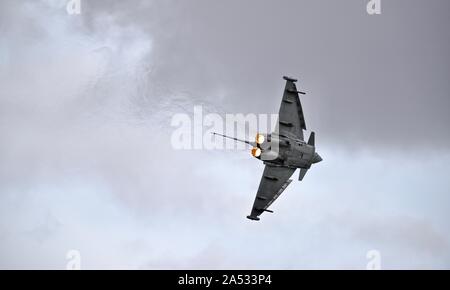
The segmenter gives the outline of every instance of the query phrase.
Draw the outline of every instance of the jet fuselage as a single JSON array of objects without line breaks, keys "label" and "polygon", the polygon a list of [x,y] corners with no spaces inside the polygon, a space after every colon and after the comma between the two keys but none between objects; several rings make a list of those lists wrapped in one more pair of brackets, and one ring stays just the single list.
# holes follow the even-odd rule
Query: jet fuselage
[{"label": "jet fuselage", "polygon": [[268,134],[266,138],[267,142],[260,144],[261,154],[253,157],[262,160],[265,164],[267,163],[295,168],[302,168],[309,169],[312,164],[322,161],[322,159],[319,154],[315,150],[315,146],[309,144],[301,140],[273,134]]}]

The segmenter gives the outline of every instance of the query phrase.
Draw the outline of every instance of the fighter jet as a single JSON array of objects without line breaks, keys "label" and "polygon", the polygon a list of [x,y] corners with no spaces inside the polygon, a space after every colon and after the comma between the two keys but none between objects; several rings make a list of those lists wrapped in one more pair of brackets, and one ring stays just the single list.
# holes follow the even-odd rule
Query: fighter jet
[{"label": "fighter jet", "polygon": [[307,130],[299,95],[305,95],[305,93],[297,90],[296,84],[297,80],[291,77],[283,76],[286,83],[281,104],[277,123],[274,131],[270,134],[257,134],[254,142],[239,139],[220,134],[214,133],[214,134],[248,144],[252,146],[251,155],[264,163],[265,167],[251,212],[246,218],[256,221],[260,220],[259,216],[265,212],[274,213],[267,208],[276,200],[292,181],[290,178],[299,167],[299,181],[301,181],[310,167],[314,164],[322,161],[321,156],[316,152],[315,143],[315,133],[312,131],[307,142],[304,141],[304,137],[303,130]]}]

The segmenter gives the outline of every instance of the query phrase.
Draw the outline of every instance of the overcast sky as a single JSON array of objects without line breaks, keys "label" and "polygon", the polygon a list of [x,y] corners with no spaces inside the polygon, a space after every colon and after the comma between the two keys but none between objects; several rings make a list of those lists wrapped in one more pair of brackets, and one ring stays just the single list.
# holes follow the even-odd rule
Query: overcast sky
[{"label": "overcast sky", "polygon": [[[66,253],[72,249],[80,251],[82,268],[170,269],[175,268],[251,269],[256,268],[293,269],[366,269],[368,250],[379,250],[382,268],[450,268],[450,129],[450,30],[450,2],[446,0],[417,1],[413,0],[382,1],[382,15],[367,15],[364,0],[209,1],[205,0],[117,1],[81,0],[81,15],[68,15],[65,0],[22,1],[6,0],[0,2],[0,268],[66,268]],[[244,151],[173,150],[170,140],[174,128],[169,125],[174,113],[192,114],[194,106],[202,105],[206,112],[270,114],[278,112],[284,84],[283,74],[300,78],[297,86],[308,93],[301,99],[308,129],[316,132],[316,147],[324,161],[313,166],[302,182],[294,181],[272,207],[274,214],[263,214],[259,223],[244,218],[249,214],[264,166]]]}]

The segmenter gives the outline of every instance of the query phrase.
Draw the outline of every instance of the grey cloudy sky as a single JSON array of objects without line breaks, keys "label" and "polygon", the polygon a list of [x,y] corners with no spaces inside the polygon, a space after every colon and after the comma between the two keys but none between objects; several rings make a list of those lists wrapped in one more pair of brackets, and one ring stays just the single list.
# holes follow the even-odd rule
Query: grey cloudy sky
[{"label": "grey cloudy sky", "polygon": [[[67,15],[64,0],[22,1],[5,0],[0,8],[0,268],[65,268],[67,250],[80,250],[83,268],[274,268],[278,269],[315,268],[366,268],[368,250],[380,250],[383,268],[450,268],[450,183],[448,176],[450,157],[449,111],[450,73],[450,3],[445,0],[419,1],[382,1],[382,15],[370,16],[365,11],[366,1],[234,1],[82,1],[81,15]],[[273,206],[275,214],[263,216],[258,224],[245,219],[250,210],[263,167],[246,152],[173,150],[170,142],[172,114],[192,111],[194,105],[203,105],[206,111],[221,113],[276,113],[284,84],[281,76],[285,74],[298,77],[300,87],[309,93],[302,99],[308,129],[317,131],[317,147],[324,160],[313,168],[302,183],[294,182]]]}]

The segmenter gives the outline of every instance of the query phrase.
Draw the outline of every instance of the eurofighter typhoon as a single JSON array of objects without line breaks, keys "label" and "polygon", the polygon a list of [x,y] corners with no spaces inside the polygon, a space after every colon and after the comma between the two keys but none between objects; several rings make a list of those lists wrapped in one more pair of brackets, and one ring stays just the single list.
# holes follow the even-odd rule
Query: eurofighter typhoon
[{"label": "eurofighter typhoon", "polygon": [[304,137],[303,130],[306,130],[306,126],[303,112],[299,96],[299,94],[304,95],[305,93],[297,90],[296,84],[297,80],[289,77],[284,76],[286,83],[282,99],[275,131],[270,134],[257,134],[254,142],[239,139],[215,133],[214,134],[248,144],[253,147],[251,151],[252,156],[262,161],[265,166],[253,206],[251,213],[247,218],[256,221],[260,220],[259,216],[264,212],[274,212],[268,209],[271,204],[276,200],[292,181],[290,178],[297,169],[300,169],[299,174],[299,181],[301,181],[312,164],[322,161],[322,159],[316,151],[315,144],[315,133],[312,131],[307,142],[304,141]]}]

